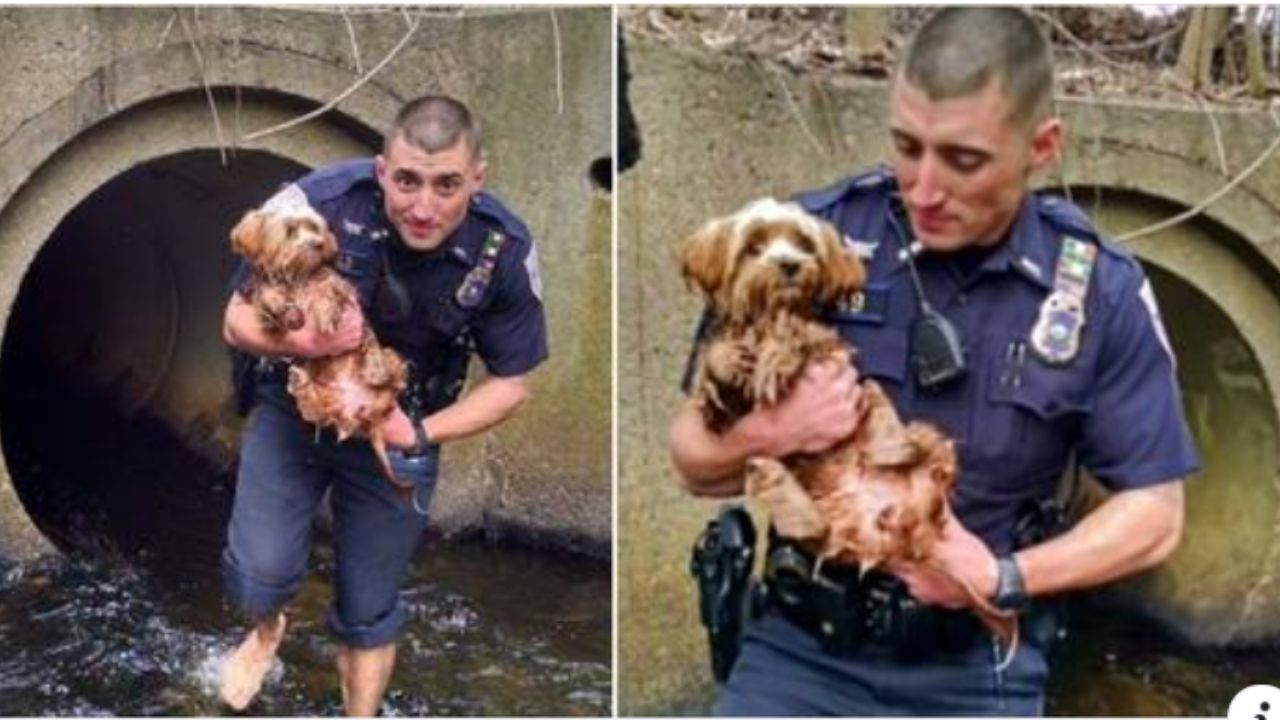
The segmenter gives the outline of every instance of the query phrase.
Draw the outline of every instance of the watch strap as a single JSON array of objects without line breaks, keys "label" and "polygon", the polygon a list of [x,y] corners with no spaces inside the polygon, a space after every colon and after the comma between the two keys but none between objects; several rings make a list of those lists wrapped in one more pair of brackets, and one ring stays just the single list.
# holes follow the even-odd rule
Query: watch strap
[{"label": "watch strap", "polygon": [[1019,612],[1023,612],[1029,607],[1030,599],[1026,592],[1025,582],[1021,570],[1012,554],[1008,554],[997,557],[997,585],[993,603],[997,608]]},{"label": "watch strap", "polygon": [[411,422],[414,429],[415,439],[415,444],[404,452],[405,455],[414,456],[419,456],[424,455],[430,450],[432,443],[431,439],[425,427],[425,422],[421,420]]}]

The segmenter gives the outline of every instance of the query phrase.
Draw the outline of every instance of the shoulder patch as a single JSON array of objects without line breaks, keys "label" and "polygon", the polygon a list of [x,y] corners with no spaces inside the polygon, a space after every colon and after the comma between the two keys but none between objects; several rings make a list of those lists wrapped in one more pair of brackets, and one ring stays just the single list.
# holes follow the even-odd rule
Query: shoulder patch
[{"label": "shoulder patch", "polygon": [[265,212],[277,215],[302,215],[315,212],[309,203],[306,195],[297,183],[289,183],[264,203],[261,209]]},{"label": "shoulder patch", "polygon": [[530,287],[535,296],[539,302],[543,302],[542,289],[542,284],[540,276],[540,270],[536,243],[529,242],[529,250],[523,263]]},{"label": "shoulder patch", "polygon": [[313,202],[320,203],[343,195],[354,186],[360,183],[376,183],[373,158],[357,158],[322,167],[299,179],[297,183]]},{"label": "shoulder patch", "polygon": [[893,177],[888,168],[882,166],[867,172],[849,177],[822,189],[797,193],[792,199],[810,212],[816,213],[837,203],[850,195],[867,193],[889,189],[893,183]]},{"label": "shoulder patch", "polygon": [[1149,280],[1144,278],[1139,295],[1149,314],[1153,324],[1153,328],[1159,340],[1169,357],[1172,366],[1175,372],[1177,367],[1176,359],[1164,328],[1154,293]]}]

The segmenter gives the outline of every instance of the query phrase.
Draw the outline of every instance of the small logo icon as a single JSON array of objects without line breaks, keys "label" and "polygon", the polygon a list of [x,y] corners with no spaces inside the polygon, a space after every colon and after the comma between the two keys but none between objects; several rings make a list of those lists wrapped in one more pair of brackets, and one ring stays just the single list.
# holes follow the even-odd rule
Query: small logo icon
[{"label": "small logo icon", "polygon": [[1241,690],[1231,701],[1227,714],[1228,720],[1280,720],[1280,689],[1272,685],[1252,685]]}]

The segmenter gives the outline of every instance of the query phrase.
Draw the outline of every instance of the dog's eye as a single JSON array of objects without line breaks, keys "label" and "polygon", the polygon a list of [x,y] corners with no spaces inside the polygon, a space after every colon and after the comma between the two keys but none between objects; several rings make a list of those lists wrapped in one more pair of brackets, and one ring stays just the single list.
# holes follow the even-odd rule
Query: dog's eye
[{"label": "dog's eye", "polygon": [[808,235],[799,235],[793,239],[793,242],[800,251],[807,254],[813,254],[816,248],[814,241]]},{"label": "dog's eye", "polygon": [[760,255],[764,248],[764,243],[756,241],[749,244],[746,249],[746,255],[749,257],[756,257]]}]

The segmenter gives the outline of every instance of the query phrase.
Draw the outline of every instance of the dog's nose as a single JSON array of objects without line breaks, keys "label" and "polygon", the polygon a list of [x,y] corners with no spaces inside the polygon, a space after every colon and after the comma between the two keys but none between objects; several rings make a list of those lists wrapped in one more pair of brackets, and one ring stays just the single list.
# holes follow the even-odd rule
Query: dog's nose
[{"label": "dog's nose", "polygon": [[800,264],[793,260],[778,260],[777,264],[782,273],[789,278],[793,277],[800,270]]}]

